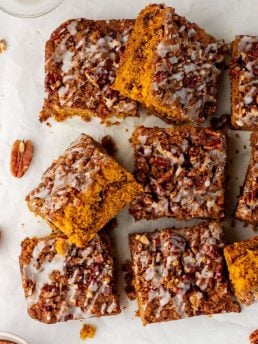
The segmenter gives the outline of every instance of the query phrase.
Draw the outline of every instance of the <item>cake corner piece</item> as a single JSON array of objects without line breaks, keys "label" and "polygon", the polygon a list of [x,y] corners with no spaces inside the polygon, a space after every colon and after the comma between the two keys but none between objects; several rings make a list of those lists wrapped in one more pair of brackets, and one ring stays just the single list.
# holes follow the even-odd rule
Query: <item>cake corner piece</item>
[{"label": "cake corner piece", "polygon": [[45,46],[45,96],[43,108],[40,114],[40,121],[44,121],[51,117],[58,121],[62,121],[69,117],[77,115],[81,116],[85,121],[89,121],[93,116],[98,116],[104,122],[114,115],[121,118],[128,116],[137,116],[137,104],[129,99],[119,94],[118,92],[111,89],[114,80],[121,56],[125,47],[134,22],[134,20],[127,19],[119,20],[90,20],[82,18],[68,20],[58,27],[51,35]]},{"label": "cake corner piece", "polygon": [[[41,238],[26,238],[21,245],[21,253],[19,258],[22,281],[29,316],[34,319],[47,324],[70,320],[83,319],[93,316],[115,315],[121,312],[118,296],[115,287],[115,281],[111,242],[109,238],[102,235],[96,235],[94,239],[83,248],[78,248],[73,244],[69,244],[66,238],[60,234],[56,234]],[[65,241],[65,249],[58,253],[57,245],[59,241]]]},{"label": "cake corner piece", "polygon": [[26,198],[30,210],[44,219],[51,225],[64,232],[67,236],[70,242],[74,243],[78,246],[83,246],[109,221],[126,205],[131,202],[136,195],[142,191],[141,187],[135,180],[132,175],[123,168],[111,157],[106,152],[99,143],[86,134],[82,134],[79,138],[72,143],[59,158],[55,160],[42,176],[41,183]]},{"label": "cake corner piece", "polygon": [[220,225],[215,222],[206,222],[199,225],[187,228],[158,230],[154,232],[137,233],[129,235],[129,244],[134,275],[134,282],[141,319],[144,325],[157,322],[179,319],[204,314],[209,315],[227,312],[240,312],[240,308],[237,302],[233,301],[232,296],[229,291],[228,281],[224,273],[223,245],[223,233]]},{"label": "cake corner piece", "polygon": [[145,219],[149,220],[164,217],[172,217],[178,220],[184,220],[194,218],[209,218],[222,219],[224,215],[225,169],[226,161],[226,138],[224,134],[205,128],[186,127],[164,128],[146,128],[142,126],[136,129],[132,135],[131,141],[135,155],[135,166],[134,175],[137,181],[143,185],[144,192],[135,197],[130,206],[130,212],[136,220]]},{"label": "cake corner piece", "polygon": [[155,114],[168,123],[175,122],[189,122],[202,123],[207,116],[215,112],[217,99],[218,79],[222,68],[224,57],[222,51],[222,44],[194,23],[190,23],[187,19],[176,14],[174,8],[159,4],[160,5],[150,5],[141,11],[137,18],[119,67],[113,88],[137,101],[141,102]]}]

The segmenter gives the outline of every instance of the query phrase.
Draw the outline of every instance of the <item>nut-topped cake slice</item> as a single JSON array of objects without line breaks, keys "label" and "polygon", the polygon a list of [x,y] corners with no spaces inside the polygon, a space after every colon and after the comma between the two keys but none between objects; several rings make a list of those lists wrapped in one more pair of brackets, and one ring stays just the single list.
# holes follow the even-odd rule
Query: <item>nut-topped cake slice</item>
[{"label": "nut-topped cake slice", "polygon": [[46,220],[51,225],[62,231],[67,235],[70,242],[74,243],[78,246],[84,246],[86,242],[92,239],[96,233],[139,193],[143,190],[130,173],[125,170],[111,157],[106,152],[94,139],[87,135],[83,134],[73,142],[63,155],[53,162],[43,175],[39,186],[32,191],[26,198],[29,209]]},{"label": "nut-topped cake slice", "polygon": [[139,127],[134,132],[131,139],[135,154],[135,167],[134,174],[137,181],[143,185],[144,192],[135,198],[131,204],[130,211],[136,220],[145,219],[156,219],[162,217],[173,217],[179,220],[184,220],[192,218],[214,218],[221,219],[224,215],[224,189],[226,154],[226,140],[224,135],[206,128],[183,127],[162,129],[162,128],[151,128]]},{"label": "nut-topped cake slice", "polygon": [[188,121],[200,123],[204,121],[207,116],[215,112],[217,98],[218,80],[221,70],[223,60],[222,49],[222,44],[203,30],[199,26],[176,14],[174,8],[152,4],[143,9],[137,18],[124,54],[121,60],[113,88],[119,91],[124,95],[142,103],[167,122],[177,122]]},{"label": "nut-topped cake slice", "polygon": [[111,242],[108,236],[101,234],[97,234],[93,240],[84,247],[78,248],[73,244],[69,244],[65,237],[59,234],[55,234],[44,238],[27,238],[22,242],[22,246],[20,258],[20,264],[22,279],[22,283],[27,303],[28,312],[31,317],[45,323],[52,323],[76,319],[82,319],[94,316],[114,315],[120,313],[120,309],[118,297],[115,290],[115,284]]},{"label": "nut-topped cake slice", "polygon": [[236,298],[241,302],[247,305],[249,305],[258,299],[258,236],[245,241],[235,243],[224,248],[224,253],[227,265],[229,271],[229,275],[233,288]]},{"label": "nut-topped cake slice", "polygon": [[244,185],[243,190],[238,200],[237,210],[236,211],[235,216],[243,221],[250,223],[255,225],[258,224],[258,131],[252,133],[250,138],[252,149],[250,163],[247,171]]},{"label": "nut-topped cake slice", "polygon": [[232,44],[232,48],[231,77],[231,99],[232,123],[237,129],[258,130],[258,36],[251,36],[243,35],[236,37]]},{"label": "nut-topped cake slice", "polygon": [[129,240],[134,278],[134,282],[141,319],[144,325],[151,323],[178,319],[203,314],[213,314],[227,312],[240,312],[239,305],[231,300],[228,286],[228,282],[224,273],[223,248],[223,233],[220,225],[214,222],[200,224],[194,227],[178,229],[166,229],[149,233],[129,234]]},{"label": "nut-topped cake slice", "polygon": [[68,117],[75,115],[80,115],[83,119],[88,120],[93,116],[99,116],[103,121],[112,116],[124,117],[130,115],[136,115],[136,103],[118,93],[110,88],[115,78],[121,55],[122,55],[134,22],[133,20],[102,20],[96,21],[84,19],[73,19],[65,22],[54,31],[46,44],[45,51],[45,86],[46,94],[43,109],[40,116],[41,120],[44,120],[51,116],[57,120],[61,121]]}]

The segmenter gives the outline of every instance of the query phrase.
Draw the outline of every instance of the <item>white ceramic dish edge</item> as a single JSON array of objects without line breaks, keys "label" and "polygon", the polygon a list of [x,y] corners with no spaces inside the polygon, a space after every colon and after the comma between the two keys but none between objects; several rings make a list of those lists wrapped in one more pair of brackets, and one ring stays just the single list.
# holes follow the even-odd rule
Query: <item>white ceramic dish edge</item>
[{"label": "white ceramic dish edge", "polygon": [[9,332],[0,332],[0,340],[12,341],[13,342],[16,344],[30,344],[27,341],[20,337],[16,335]]}]

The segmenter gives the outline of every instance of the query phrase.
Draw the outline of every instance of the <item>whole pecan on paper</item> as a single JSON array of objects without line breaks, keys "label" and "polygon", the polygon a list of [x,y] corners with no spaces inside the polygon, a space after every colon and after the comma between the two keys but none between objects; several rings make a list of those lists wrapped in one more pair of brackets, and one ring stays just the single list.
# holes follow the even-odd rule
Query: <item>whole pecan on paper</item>
[{"label": "whole pecan on paper", "polygon": [[250,344],[258,344],[258,329],[257,329],[251,333],[249,337]]},{"label": "whole pecan on paper", "polygon": [[10,163],[10,168],[11,174],[15,177],[20,178],[25,174],[29,167],[33,156],[33,145],[31,141],[29,140],[16,140],[13,145],[12,147]]}]

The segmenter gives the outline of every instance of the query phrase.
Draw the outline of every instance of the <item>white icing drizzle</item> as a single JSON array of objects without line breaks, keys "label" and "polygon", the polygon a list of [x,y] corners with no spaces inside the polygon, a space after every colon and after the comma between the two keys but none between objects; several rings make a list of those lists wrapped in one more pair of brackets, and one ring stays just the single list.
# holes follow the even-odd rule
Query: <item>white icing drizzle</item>
[{"label": "white icing drizzle", "polygon": [[68,30],[71,35],[75,35],[77,32],[77,21],[75,20],[71,22],[67,27]]}]

